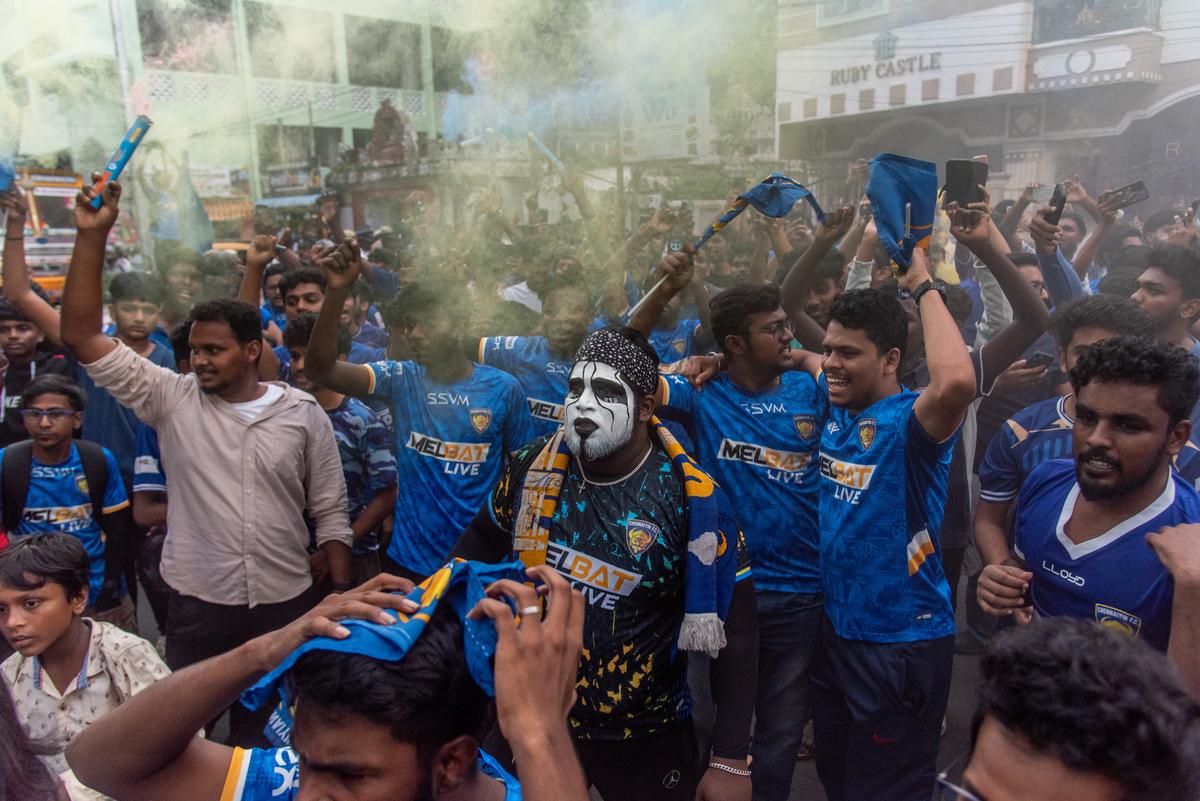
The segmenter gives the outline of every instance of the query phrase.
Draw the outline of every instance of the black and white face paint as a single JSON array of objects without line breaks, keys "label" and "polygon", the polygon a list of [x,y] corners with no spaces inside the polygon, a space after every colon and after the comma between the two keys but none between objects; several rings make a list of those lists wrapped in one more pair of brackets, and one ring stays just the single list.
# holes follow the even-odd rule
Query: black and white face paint
[{"label": "black and white face paint", "polygon": [[582,361],[574,363],[569,377],[565,408],[564,439],[572,454],[590,461],[602,459],[614,453],[630,440],[636,420],[636,393],[612,366],[597,361]]}]

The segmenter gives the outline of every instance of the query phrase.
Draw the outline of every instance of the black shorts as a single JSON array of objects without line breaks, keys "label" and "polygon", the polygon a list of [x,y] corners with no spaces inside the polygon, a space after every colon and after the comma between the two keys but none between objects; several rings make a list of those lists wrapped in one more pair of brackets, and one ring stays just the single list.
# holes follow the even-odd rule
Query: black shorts
[{"label": "black shorts", "polygon": [[692,722],[689,720],[643,737],[621,740],[575,740],[576,750],[588,782],[595,787],[605,801],[692,801],[697,783],[696,739]]}]

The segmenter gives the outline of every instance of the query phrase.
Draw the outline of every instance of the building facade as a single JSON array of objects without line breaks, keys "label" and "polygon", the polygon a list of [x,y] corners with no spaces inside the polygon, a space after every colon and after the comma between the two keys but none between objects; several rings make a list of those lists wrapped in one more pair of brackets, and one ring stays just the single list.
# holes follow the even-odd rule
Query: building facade
[{"label": "building facade", "polygon": [[1015,194],[1029,182],[1050,183],[1078,173],[1094,191],[1144,179],[1156,203],[1185,204],[1200,195],[1200,6],[1193,0],[811,0],[784,2],[779,7],[776,120],[778,157],[805,161],[812,181],[842,182],[848,161],[890,150],[937,162],[986,154],[990,160],[992,197]]}]

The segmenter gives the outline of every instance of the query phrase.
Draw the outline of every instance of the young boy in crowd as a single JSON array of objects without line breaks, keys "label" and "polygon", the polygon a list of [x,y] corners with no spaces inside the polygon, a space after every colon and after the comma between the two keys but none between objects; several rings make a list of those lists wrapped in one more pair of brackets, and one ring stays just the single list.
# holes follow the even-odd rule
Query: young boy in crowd
[{"label": "young boy in crowd", "polygon": [[94,567],[80,540],[64,533],[19,538],[0,553],[0,631],[16,652],[0,668],[11,692],[18,716],[31,740],[38,745],[42,761],[56,776],[69,770],[64,753],[69,742],[91,723],[170,672],[149,643],[111,624],[84,617],[89,602],[89,577]]},{"label": "young boy in crowd", "polygon": [[72,438],[83,424],[85,398],[79,387],[61,376],[47,375],[34,379],[21,397],[20,408],[29,440],[0,450],[0,500],[4,509],[4,528],[14,537],[51,533],[69,534],[82,542],[91,562],[89,615],[103,614],[104,618],[128,629],[134,625],[134,608],[121,581],[121,571],[129,561],[130,549],[136,541],[127,496],[112,452],[89,441]]},{"label": "young boy in crowd", "polygon": [[73,376],[74,370],[70,362],[62,353],[53,351],[43,345],[45,337],[42,329],[7,299],[0,299],[0,349],[7,364],[0,393],[0,405],[3,409],[3,418],[0,424],[0,448],[27,437],[21,414],[21,395],[31,380],[40,375],[52,374],[68,377]]},{"label": "young boy in crowd", "polygon": [[[379,546],[379,531],[392,513],[398,490],[396,459],[392,449],[391,435],[375,413],[360,401],[315,383],[305,375],[305,356],[316,319],[315,314],[303,313],[294,318],[284,333],[284,342],[291,360],[290,376],[292,385],[311,393],[329,416],[333,426],[347,488],[348,512],[354,537],[352,552],[352,580],[356,586],[380,573]],[[351,336],[344,327],[337,334],[337,358],[346,362],[351,348]],[[320,554],[313,556],[315,572],[324,573],[323,558]]]}]

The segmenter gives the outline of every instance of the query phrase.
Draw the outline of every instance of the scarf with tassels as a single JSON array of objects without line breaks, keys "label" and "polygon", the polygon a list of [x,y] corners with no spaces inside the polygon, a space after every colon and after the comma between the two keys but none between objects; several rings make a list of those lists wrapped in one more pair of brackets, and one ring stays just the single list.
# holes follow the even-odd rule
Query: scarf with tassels
[{"label": "scarf with tassels", "polygon": [[[657,417],[651,419],[651,427],[683,482],[686,498],[688,534],[684,618],[678,634],[677,645],[680,650],[704,652],[714,658],[726,643],[723,622],[729,608],[736,578],[738,530],[732,510],[723,491],[688,455]],[[514,526],[514,554],[527,568],[545,563],[552,522],[571,457],[560,429],[547,443],[533,461],[524,479]]]}]

